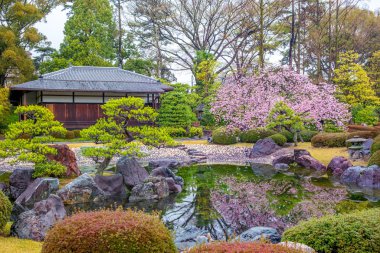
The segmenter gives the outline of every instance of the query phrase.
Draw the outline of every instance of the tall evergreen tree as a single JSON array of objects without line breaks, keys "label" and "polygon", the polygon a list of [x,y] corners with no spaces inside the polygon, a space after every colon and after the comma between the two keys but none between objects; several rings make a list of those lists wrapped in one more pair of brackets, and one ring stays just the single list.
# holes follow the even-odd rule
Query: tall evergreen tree
[{"label": "tall evergreen tree", "polygon": [[116,27],[113,18],[112,8],[109,1],[105,0],[76,0],[72,5],[68,20],[65,25],[64,34],[64,40],[58,53],[53,55],[51,60],[41,64],[42,72],[50,72],[62,68],[67,67],[70,63],[74,65],[111,66],[116,55],[115,43]]}]

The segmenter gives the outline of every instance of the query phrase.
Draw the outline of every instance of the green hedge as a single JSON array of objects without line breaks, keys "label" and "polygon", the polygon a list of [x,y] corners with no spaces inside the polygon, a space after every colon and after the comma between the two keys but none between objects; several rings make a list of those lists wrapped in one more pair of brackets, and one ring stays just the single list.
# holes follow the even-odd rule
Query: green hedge
[{"label": "green hedge", "polygon": [[371,152],[373,155],[376,151],[380,150],[380,141],[376,140],[375,139],[371,147]]},{"label": "green hedge", "polygon": [[303,140],[303,141],[308,142],[310,142],[312,138],[318,134],[318,131],[306,130],[304,130],[300,132],[301,136]]},{"label": "green hedge", "polygon": [[248,131],[241,132],[239,137],[241,142],[252,143],[256,143],[258,140],[266,138],[272,135],[276,134],[276,131],[263,128],[255,128],[257,129],[246,130]]},{"label": "green hedge", "polygon": [[372,154],[368,162],[368,166],[375,165],[376,165],[380,166],[380,150],[378,150],[373,153]]},{"label": "green hedge", "polygon": [[237,143],[237,137],[239,136],[237,132],[235,131],[228,131],[226,128],[222,127],[217,129],[212,132],[212,137],[213,143],[217,144],[228,145]]},{"label": "green hedge", "polygon": [[101,253],[105,252],[116,253],[132,252],[151,253],[159,253],[164,252],[169,253],[173,253],[177,252],[171,233],[161,221],[158,214],[150,215],[142,211],[122,210],[113,211],[107,210],[90,212],[86,213],[84,212],[75,214],[56,224],[48,232],[43,245],[42,253],[81,252],[88,252]]},{"label": "green hedge", "polygon": [[276,133],[278,134],[275,134],[268,137],[271,138],[277,145],[282,146],[287,142],[287,138],[281,134],[280,133]]},{"label": "green hedge", "polygon": [[10,217],[12,209],[12,204],[2,191],[0,191],[0,231],[3,231],[4,228],[7,223],[10,219]]},{"label": "green hedge", "polygon": [[283,234],[282,239],[284,241],[291,241],[305,244],[322,253],[359,253],[380,252],[380,208],[363,211],[355,212],[347,214],[333,215],[323,217],[319,219],[312,219],[306,222],[302,222],[298,225],[286,230]]},{"label": "green hedge", "polygon": [[172,137],[187,137],[187,133],[185,129],[181,127],[163,127],[164,130]]},{"label": "green hedge", "polygon": [[188,137],[196,137],[196,136],[200,138],[203,137],[203,131],[202,127],[191,127],[189,130]]}]

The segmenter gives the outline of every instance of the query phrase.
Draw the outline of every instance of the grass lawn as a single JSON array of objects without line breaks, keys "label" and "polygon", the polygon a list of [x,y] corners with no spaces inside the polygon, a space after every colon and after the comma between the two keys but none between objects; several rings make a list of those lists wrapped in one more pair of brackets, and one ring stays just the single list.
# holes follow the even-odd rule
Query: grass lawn
[{"label": "grass lawn", "polygon": [[0,253],[40,253],[42,248],[42,244],[43,243],[30,240],[20,239],[13,237],[8,237],[8,236],[10,232],[11,222],[8,222],[3,231],[0,231]]}]

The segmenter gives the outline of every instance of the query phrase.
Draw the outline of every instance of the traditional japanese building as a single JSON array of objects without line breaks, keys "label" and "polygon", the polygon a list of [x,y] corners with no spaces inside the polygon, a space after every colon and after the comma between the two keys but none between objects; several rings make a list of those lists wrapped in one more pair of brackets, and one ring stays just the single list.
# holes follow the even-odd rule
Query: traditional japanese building
[{"label": "traditional japanese building", "polygon": [[87,127],[95,123],[98,118],[102,117],[101,105],[111,99],[132,96],[142,98],[145,102],[145,104],[154,108],[158,108],[160,102],[159,98],[162,93],[172,90],[172,87],[164,85],[160,82],[152,78],[115,67],[100,67],[84,66],[82,67],[72,67],[43,75],[39,79],[21,84],[16,85],[11,87],[11,102],[16,105],[29,105],[34,104],[43,105],[50,109],[54,114],[57,120],[63,123],[66,128],[71,129],[79,129]]}]

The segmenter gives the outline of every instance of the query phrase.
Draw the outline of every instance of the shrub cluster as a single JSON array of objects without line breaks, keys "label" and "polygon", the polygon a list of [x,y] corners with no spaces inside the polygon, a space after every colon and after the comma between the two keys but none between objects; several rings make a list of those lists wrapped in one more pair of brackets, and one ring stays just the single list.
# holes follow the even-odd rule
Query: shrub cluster
[{"label": "shrub cluster", "polygon": [[80,138],[81,136],[80,132],[82,131],[80,130],[73,130],[73,131],[75,138]]},{"label": "shrub cluster", "polygon": [[373,153],[372,154],[368,162],[368,166],[375,165],[376,165],[380,166],[380,150],[378,150]]},{"label": "shrub cluster", "polygon": [[7,223],[9,221],[12,209],[12,204],[2,191],[0,191],[0,231],[2,231]]},{"label": "shrub cluster", "polygon": [[320,133],[311,138],[311,143],[313,147],[344,147],[346,146],[346,142],[348,135],[347,133]]},{"label": "shrub cluster", "polygon": [[135,253],[147,253],[176,252],[176,248],[170,232],[160,220],[158,215],[150,215],[140,211],[135,212],[131,210],[124,211],[120,210],[112,211],[105,210],[94,212],[84,212],[73,215],[58,223],[48,232],[43,245],[42,253],[51,253],[70,252],[83,253],[87,252],[98,253],[108,252],[109,253],[122,253],[126,252]]},{"label": "shrub cluster", "polygon": [[65,137],[65,139],[74,139],[75,137],[75,133],[72,131],[67,131]]},{"label": "shrub cluster", "polygon": [[271,138],[277,145],[282,146],[287,142],[287,138],[283,135],[279,133],[275,134],[268,137]]},{"label": "shrub cluster", "polygon": [[203,135],[203,131],[202,127],[190,127],[188,132],[187,130],[181,127],[162,127],[170,136],[171,137],[175,138],[182,137],[193,137],[197,136],[201,138]]},{"label": "shrub cluster", "polygon": [[355,212],[347,214],[333,215],[323,217],[319,219],[312,219],[308,221],[302,222],[300,224],[285,231],[282,238],[283,241],[292,241],[302,243],[308,245],[318,252],[333,253],[345,253],[380,252],[380,208],[370,209],[370,210]]},{"label": "shrub cluster", "polygon": [[216,243],[204,244],[190,249],[189,253],[237,253],[235,252],[244,253],[302,253],[303,251],[299,249],[290,248],[283,245],[263,243],[261,242],[214,242]]},{"label": "shrub cluster", "polygon": [[303,140],[303,141],[308,142],[310,142],[312,138],[318,134],[318,131],[306,130],[304,130],[300,132],[301,136]]},{"label": "shrub cluster", "polygon": [[237,142],[238,133],[235,131],[230,131],[223,127],[217,129],[212,132],[212,137],[213,143],[218,144],[226,145],[238,143]]},{"label": "shrub cluster", "polygon": [[276,134],[276,131],[263,128],[255,128],[257,129],[246,130],[248,131],[241,132],[239,137],[240,137],[241,142],[254,143],[256,143],[258,140],[266,138],[272,135]]}]

